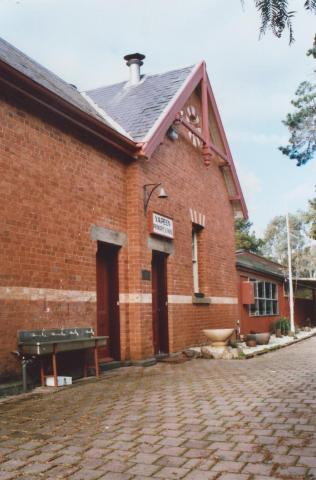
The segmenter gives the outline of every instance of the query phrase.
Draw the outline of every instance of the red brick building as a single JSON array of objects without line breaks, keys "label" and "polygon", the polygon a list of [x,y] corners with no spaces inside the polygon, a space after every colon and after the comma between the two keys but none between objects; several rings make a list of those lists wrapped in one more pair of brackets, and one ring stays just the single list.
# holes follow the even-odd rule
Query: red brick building
[{"label": "red brick building", "polygon": [[[235,274],[234,215],[247,215],[232,158],[206,71],[205,63],[159,75],[140,75],[142,56],[138,54],[126,57],[131,79],[120,84],[102,88],[83,94],[1,39],[0,46],[0,182],[2,205],[0,221],[0,375],[5,376],[19,367],[10,352],[15,349],[17,330],[59,327],[91,326],[99,334],[110,335],[109,348],[103,354],[103,360],[148,360],[160,353],[171,353],[202,341],[202,328],[235,326],[238,316],[238,291]],[[158,195],[161,185],[169,196]]]},{"label": "red brick building", "polygon": [[[239,288],[240,326],[240,330],[242,334],[246,334],[252,331],[258,332],[266,332],[270,331],[273,324],[283,316],[289,318],[289,305],[287,271],[285,267],[253,253],[245,251],[236,251],[236,263]],[[294,291],[294,321],[297,326],[308,326],[316,324],[316,281],[312,279],[295,279],[293,283]]]}]

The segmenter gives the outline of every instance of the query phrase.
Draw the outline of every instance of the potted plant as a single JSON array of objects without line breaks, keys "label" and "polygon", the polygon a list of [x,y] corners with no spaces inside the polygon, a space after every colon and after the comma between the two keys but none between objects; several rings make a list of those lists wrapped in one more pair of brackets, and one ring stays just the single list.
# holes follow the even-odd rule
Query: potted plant
[{"label": "potted plant", "polygon": [[284,326],[285,335],[288,335],[290,330],[290,323],[287,319],[286,321],[285,319]]},{"label": "potted plant", "polygon": [[285,317],[281,317],[280,321],[281,323],[281,327],[282,335],[286,335],[287,336],[289,332],[290,328],[290,324],[289,320]]},{"label": "potted plant", "polygon": [[276,321],[274,325],[274,331],[277,338],[281,338],[282,336],[282,320],[280,319]]},{"label": "potted plant", "polygon": [[246,345],[249,347],[255,347],[257,346],[257,342],[255,338],[251,338],[255,336],[253,335],[247,335],[246,340]]}]

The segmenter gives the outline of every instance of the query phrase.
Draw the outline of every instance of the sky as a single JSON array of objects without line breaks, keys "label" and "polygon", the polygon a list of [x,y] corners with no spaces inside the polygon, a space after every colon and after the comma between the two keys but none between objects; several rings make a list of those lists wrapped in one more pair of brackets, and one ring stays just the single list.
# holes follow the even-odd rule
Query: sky
[{"label": "sky", "polygon": [[6,40],[80,90],[86,90],[126,80],[129,74],[122,56],[137,51],[147,55],[141,72],[150,74],[162,72],[194,64],[204,59],[242,187],[251,220],[257,235],[262,235],[267,224],[274,216],[307,208],[308,200],[315,196],[316,173],[316,158],[307,165],[299,167],[280,152],[277,147],[287,144],[288,132],[282,121],[292,109],[290,102],[300,82],[306,80],[315,81],[313,60],[305,53],[311,47],[316,29],[316,17],[302,10],[303,0],[292,0],[293,9],[297,11],[294,21],[295,44],[289,46],[287,33],[279,40],[269,33],[259,40],[260,19],[253,0],[244,0],[244,8],[239,0],[0,0],[0,35]]}]

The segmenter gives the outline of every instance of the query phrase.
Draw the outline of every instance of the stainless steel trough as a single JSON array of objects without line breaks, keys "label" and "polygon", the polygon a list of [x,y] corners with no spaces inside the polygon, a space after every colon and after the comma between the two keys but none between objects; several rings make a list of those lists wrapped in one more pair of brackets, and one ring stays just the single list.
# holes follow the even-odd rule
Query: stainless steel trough
[{"label": "stainless steel trough", "polygon": [[98,347],[105,346],[107,343],[107,337],[103,336],[94,336],[94,331],[90,327],[85,328],[59,329],[47,329],[27,331],[18,331],[18,344],[20,352],[25,355],[37,356],[51,354],[54,350],[55,346],[55,353],[85,349],[94,348],[96,341],[98,342]]},{"label": "stainless steel trough", "polygon": [[[40,358],[41,370],[41,381],[43,386],[45,382],[44,365],[42,358],[45,355],[52,355],[54,383],[57,387],[57,362],[56,355],[61,352],[90,349],[94,349],[94,355],[96,376],[99,377],[98,348],[106,346],[108,337],[104,336],[95,336],[93,330],[89,327],[75,327],[73,328],[31,330],[18,331],[18,347],[22,358],[36,356]],[[87,365],[85,361],[84,370],[84,376],[87,376]]]}]

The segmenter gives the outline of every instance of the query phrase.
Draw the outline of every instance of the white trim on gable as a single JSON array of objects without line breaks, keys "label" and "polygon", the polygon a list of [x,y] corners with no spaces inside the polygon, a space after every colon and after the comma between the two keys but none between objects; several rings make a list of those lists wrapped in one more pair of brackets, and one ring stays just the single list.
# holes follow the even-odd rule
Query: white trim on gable
[{"label": "white trim on gable", "polygon": [[189,81],[193,78],[196,73],[201,67],[202,61],[193,67],[192,70],[179,89],[173,98],[166,106],[157,119],[140,143],[147,143],[155,132],[162,121],[165,117],[167,113],[172,110],[174,106],[178,99],[186,88]]},{"label": "white trim on gable", "polygon": [[114,129],[129,139],[134,141],[134,140],[123,128],[123,127],[114,120],[100,107],[90,98],[86,92],[80,92],[81,95],[104,120]]}]

